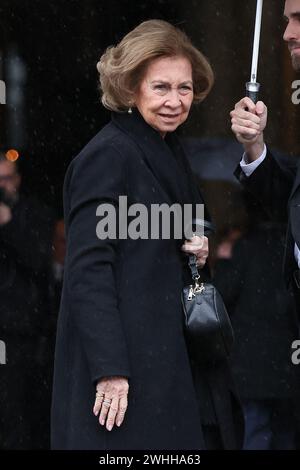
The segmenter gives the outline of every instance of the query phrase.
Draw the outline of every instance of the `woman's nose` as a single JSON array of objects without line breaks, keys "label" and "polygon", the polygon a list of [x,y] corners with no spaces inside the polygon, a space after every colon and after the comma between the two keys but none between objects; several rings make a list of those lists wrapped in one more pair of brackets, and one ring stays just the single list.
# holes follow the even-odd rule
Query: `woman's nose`
[{"label": "woman's nose", "polygon": [[180,98],[178,90],[174,89],[170,90],[168,95],[167,100],[168,105],[173,107],[177,107],[181,106],[182,102]]}]

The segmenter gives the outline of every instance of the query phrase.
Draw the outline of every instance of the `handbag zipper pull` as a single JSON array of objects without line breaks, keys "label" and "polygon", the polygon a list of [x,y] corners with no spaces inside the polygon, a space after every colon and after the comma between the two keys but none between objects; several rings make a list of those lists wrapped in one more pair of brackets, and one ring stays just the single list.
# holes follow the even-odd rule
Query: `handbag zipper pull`
[{"label": "handbag zipper pull", "polygon": [[194,297],[195,297],[194,289],[192,285],[191,285],[189,290],[188,299],[190,302],[193,298]]},{"label": "handbag zipper pull", "polygon": [[198,280],[196,278],[195,282],[195,286],[193,290],[194,293],[201,293],[205,290],[204,283],[199,284]]}]

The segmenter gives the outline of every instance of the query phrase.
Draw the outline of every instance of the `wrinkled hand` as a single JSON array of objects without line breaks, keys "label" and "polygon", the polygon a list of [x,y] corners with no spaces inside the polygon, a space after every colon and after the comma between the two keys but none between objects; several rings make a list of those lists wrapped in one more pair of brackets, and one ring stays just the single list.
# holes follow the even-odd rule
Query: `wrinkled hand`
[{"label": "wrinkled hand", "polygon": [[266,126],[267,120],[267,108],[263,102],[259,100],[255,105],[249,97],[245,97],[236,104],[234,110],[232,110],[230,114],[232,127],[231,128],[239,142],[245,145],[251,145],[259,143],[263,143],[263,132]]},{"label": "wrinkled hand", "polygon": [[209,253],[208,238],[204,236],[202,237],[197,236],[193,236],[193,238],[189,240],[186,240],[183,246],[182,247],[182,251],[183,251],[188,254],[192,254],[196,255],[197,259],[197,266],[201,268],[203,268],[206,263]]},{"label": "wrinkled hand", "polygon": [[127,398],[129,387],[127,378],[123,377],[109,377],[101,379],[97,384],[96,389],[96,397],[93,412],[95,416],[99,416],[99,422],[103,427],[106,423],[106,430],[111,431],[114,425],[121,426],[124,419],[128,404]]}]

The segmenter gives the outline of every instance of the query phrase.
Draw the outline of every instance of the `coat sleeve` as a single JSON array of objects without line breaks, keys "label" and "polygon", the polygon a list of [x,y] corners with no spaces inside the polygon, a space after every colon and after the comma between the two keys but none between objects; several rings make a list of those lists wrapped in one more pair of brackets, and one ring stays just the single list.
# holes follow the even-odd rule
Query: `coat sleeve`
[{"label": "coat sleeve", "polygon": [[262,205],[272,219],[277,222],[286,223],[288,217],[287,204],[292,189],[297,167],[296,165],[283,166],[277,162],[268,149],[266,158],[253,173],[250,177],[246,177],[242,171],[239,164],[235,172],[235,175],[239,180],[245,189],[250,192],[257,201],[262,204]]},{"label": "coat sleeve", "polygon": [[96,215],[97,208],[102,202],[114,204],[118,218],[118,199],[120,195],[126,195],[126,171],[125,158],[112,146],[95,147],[84,150],[72,163],[65,180],[65,202],[67,242],[67,253],[65,270],[65,279],[67,291],[70,318],[74,323],[88,363],[93,384],[103,377],[114,376],[130,376],[128,356],[125,337],[119,310],[115,274],[119,261],[118,252],[120,248],[118,240],[99,240],[96,234],[96,226],[100,219]]}]

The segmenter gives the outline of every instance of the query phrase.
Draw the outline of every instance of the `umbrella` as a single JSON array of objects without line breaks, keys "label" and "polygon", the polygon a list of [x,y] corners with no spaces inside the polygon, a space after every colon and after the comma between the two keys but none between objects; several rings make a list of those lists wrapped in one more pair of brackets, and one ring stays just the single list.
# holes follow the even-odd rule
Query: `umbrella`
[{"label": "umbrella", "polygon": [[257,70],[259,50],[262,15],[263,4],[263,0],[257,0],[255,27],[253,46],[252,65],[251,72],[250,81],[246,83],[246,89],[247,95],[255,104],[258,100],[258,96],[260,85],[257,81]]}]

